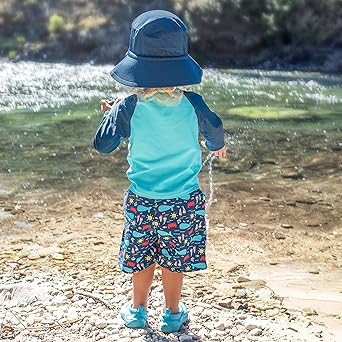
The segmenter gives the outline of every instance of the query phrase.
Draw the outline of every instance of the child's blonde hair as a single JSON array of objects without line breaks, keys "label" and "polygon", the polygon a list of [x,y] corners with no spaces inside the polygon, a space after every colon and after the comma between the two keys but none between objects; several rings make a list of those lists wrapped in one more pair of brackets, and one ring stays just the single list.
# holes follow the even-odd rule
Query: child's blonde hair
[{"label": "child's blonde hair", "polygon": [[178,102],[181,98],[182,96],[182,92],[179,88],[175,87],[166,87],[164,88],[145,88],[139,89],[137,93],[139,97],[140,97],[144,100],[148,100],[155,99],[158,101],[166,103]]}]

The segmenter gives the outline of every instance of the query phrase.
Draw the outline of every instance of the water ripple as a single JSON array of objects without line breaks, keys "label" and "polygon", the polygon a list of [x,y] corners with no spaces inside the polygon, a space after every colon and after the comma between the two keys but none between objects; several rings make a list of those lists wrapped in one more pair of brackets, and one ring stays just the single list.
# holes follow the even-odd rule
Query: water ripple
[{"label": "water ripple", "polygon": [[[34,111],[38,111],[43,108],[57,108],[72,103],[78,104],[101,98],[111,98],[115,94],[126,94],[129,90],[113,81],[109,73],[113,65],[94,65],[88,64],[74,65],[59,63],[47,63],[25,62],[11,63],[4,61],[0,61],[0,112],[6,112],[23,109],[30,109]],[[229,70],[205,69],[203,83],[198,88],[203,94],[213,98],[217,97],[224,97],[233,105],[253,105],[265,102],[284,103],[301,104],[305,103],[318,104],[335,104],[342,103],[341,89],[342,77],[315,73],[252,70]]]}]

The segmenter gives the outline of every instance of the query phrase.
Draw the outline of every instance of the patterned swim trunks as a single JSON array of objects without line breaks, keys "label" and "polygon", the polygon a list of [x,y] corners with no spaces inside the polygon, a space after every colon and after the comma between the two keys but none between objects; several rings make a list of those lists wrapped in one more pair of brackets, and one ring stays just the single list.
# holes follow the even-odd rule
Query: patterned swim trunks
[{"label": "patterned swim trunks", "polygon": [[131,273],[143,270],[155,263],[174,272],[189,272],[201,270],[206,268],[206,233],[205,210],[205,194],[199,189],[184,196],[172,199],[148,199],[135,194],[130,189],[125,193],[124,210],[125,220],[119,256],[119,266],[125,273]]}]

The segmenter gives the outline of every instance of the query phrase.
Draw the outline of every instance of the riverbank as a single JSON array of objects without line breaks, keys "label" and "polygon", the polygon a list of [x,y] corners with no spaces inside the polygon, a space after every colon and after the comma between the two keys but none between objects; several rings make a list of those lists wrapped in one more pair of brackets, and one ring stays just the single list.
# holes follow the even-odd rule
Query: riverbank
[{"label": "riverbank", "polygon": [[[25,192],[25,201],[21,192],[13,193],[2,188],[0,195],[1,215],[1,282],[2,318],[9,335],[17,335],[15,341],[67,341],[92,340],[113,341],[171,341],[338,341],[337,336],[342,333],[340,310],[342,306],[341,259],[342,232],[341,219],[336,212],[342,205],[339,189],[341,176],[333,176],[323,181],[305,181],[299,187],[294,179],[272,180],[247,180],[239,175],[231,175],[228,181],[217,183],[214,203],[209,212],[209,240],[208,247],[209,269],[202,273],[186,275],[183,297],[191,312],[190,323],[178,334],[167,336],[159,333],[158,316],[162,301],[161,280],[158,272],[152,292],[150,328],[145,331],[127,331],[117,317],[120,308],[130,294],[130,277],[121,273],[117,267],[116,258],[123,220],[121,194],[103,188],[83,190],[73,194],[64,193],[59,199],[51,197],[43,202],[37,201],[39,194]],[[286,279],[280,282],[279,271],[285,268]],[[319,290],[321,295],[319,306],[315,300]]]}]

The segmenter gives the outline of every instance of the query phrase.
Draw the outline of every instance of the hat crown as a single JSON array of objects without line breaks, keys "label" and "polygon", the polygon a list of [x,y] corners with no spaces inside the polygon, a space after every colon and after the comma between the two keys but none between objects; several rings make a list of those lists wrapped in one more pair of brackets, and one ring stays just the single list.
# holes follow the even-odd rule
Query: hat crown
[{"label": "hat crown", "polygon": [[152,10],[144,13],[140,15],[133,21],[131,29],[129,48],[128,53],[132,53],[138,56],[151,57],[177,57],[186,55],[188,52],[188,39],[187,28],[185,25],[177,16],[170,12],[162,10]]}]

